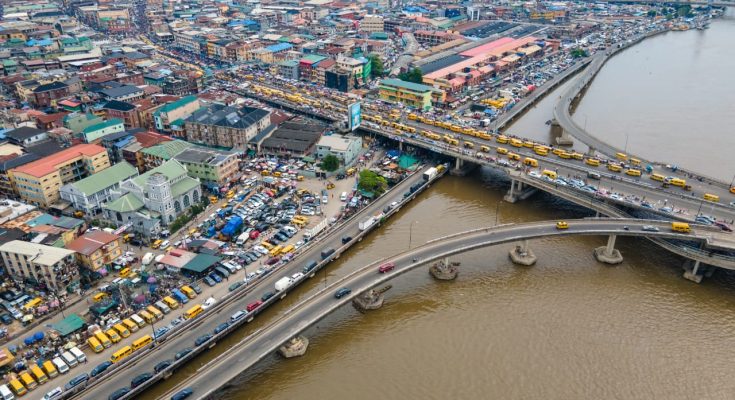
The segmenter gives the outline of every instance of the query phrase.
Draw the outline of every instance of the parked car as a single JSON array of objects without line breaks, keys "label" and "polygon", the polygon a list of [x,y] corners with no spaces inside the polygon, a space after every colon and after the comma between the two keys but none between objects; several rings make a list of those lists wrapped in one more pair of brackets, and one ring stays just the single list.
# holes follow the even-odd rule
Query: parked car
[{"label": "parked car", "polygon": [[186,388],[174,394],[171,398],[171,400],[182,400],[187,398],[193,394],[193,389],[189,388]]},{"label": "parked car", "polygon": [[340,299],[345,296],[351,293],[351,289],[347,288],[340,288],[335,294],[335,298]]},{"label": "parked car", "polygon": [[170,366],[173,362],[172,360],[165,360],[158,363],[154,366],[154,371],[157,373],[159,373]]},{"label": "parked car", "polygon": [[134,388],[144,383],[153,377],[152,373],[147,372],[139,375],[135,377],[131,380],[131,388]]},{"label": "parked car", "polygon": [[199,337],[195,340],[195,344],[196,346],[200,346],[207,342],[208,341],[214,336],[210,334],[206,334]]},{"label": "parked car", "polygon": [[94,367],[90,374],[91,378],[101,374],[102,373],[113,364],[111,361],[106,361]]},{"label": "parked car", "polygon": [[123,387],[113,392],[108,396],[108,400],[117,400],[123,397],[128,394],[131,390],[129,387]]},{"label": "parked car", "polygon": [[229,327],[229,323],[228,322],[224,322],[217,326],[213,331],[214,334],[218,334],[222,332],[228,328]]},{"label": "parked car", "polygon": [[184,357],[193,351],[193,349],[191,348],[186,348],[176,353],[175,358],[177,360],[178,360]]}]

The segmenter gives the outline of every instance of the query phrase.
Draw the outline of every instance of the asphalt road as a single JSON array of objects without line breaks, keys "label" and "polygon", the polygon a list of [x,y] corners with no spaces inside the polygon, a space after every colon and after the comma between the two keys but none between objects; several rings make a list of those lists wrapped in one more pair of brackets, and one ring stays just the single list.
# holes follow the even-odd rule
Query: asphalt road
[{"label": "asphalt road", "polygon": [[177,352],[188,347],[194,347],[195,339],[207,333],[211,333],[214,327],[223,322],[227,321],[231,315],[246,308],[247,304],[259,300],[264,293],[273,290],[275,282],[284,276],[289,276],[299,271],[312,260],[321,260],[320,251],[329,248],[336,249],[342,245],[341,238],[347,236],[355,236],[358,231],[358,222],[381,211],[392,202],[401,199],[403,194],[413,184],[423,179],[420,172],[400,183],[387,195],[380,198],[361,211],[362,217],[354,219],[324,237],[315,245],[278,270],[269,274],[263,279],[257,282],[246,294],[236,301],[228,304],[214,313],[206,313],[194,321],[196,326],[166,340],[155,349],[153,353],[134,363],[127,365],[97,385],[81,393],[73,398],[86,399],[106,399],[110,393],[125,386],[129,386],[132,379],[141,373],[153,371],[153,367],[162,360],[173,359]]},{"label": "asphalt road", "polygon": [[[691,235],[674,233],[670,229],[670,224],[657,221],[609,219],[569,220],[569,228],[564,230],[556,229],[555,221],[546,221],[515,225],[511,224],[466,232],[435,240],[392,257],[374,262],[335,282],[292,308],[277,320],[262,328],[220,357],[206,365],[198,374],[181,383],[166,395],[172,394],[185,387],[192,388],[197,399],[206,397],[238,375],[275,351],[284,343],[358,295],[388,280],[438,259],[484,247],[531,238],[567,235],[604,235],[613,234],[629,236],[656,236],[672,238],[687,238],[698,233],[694,230]],[[386,262],[393,262],[396,268],[389,273],[381,274],[377,273],[378,266]],[[340,299],[334,298],[334,293],[341,287],[351,288],[352,293]],[[660,232],[647,232],[640,229],[645,225],[659,226]]]}]

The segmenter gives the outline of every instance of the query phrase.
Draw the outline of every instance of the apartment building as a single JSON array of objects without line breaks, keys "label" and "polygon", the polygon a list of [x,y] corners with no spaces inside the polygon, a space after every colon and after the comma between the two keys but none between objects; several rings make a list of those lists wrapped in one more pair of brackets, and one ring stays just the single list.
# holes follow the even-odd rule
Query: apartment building
[{"label": "apartment building", "polygon": [[60,199],[59,191],[62,186],[68,183],[74,182],[110,167],[107,151],[104,147],[92,144],[79,144],[56,153],[13,169],[10,172],[18,194],[25,202],[46,208]]},{"label": "apartment building", "polygon": [[201,107],[199,100],[196,96],[190,95],[173,102],[164,105],[154,112],[153,115],[154,124],[157,131],[163,133],[170,133],[172,122],[180,121],[180,125],[183,125],[183,120],[190,116],[195,111]]},{"label": "apartment building", "polygon": [[430,86],[405,81],[398,79],[385,79],[380,82],[379,89],[379,95],[381,99],[393,102],[401,102],[409,106],[424,110],[428,110],[432,107],[433,101],[444,101],[445,97],[445,92]]},{"label": "apartment building", "polygon": [[206,183],[221,185],[228,183],[232,179],[233,179],[238,171],[238,166],[239,158],[237,152],[219,150],[197,146],[186,149],[173,158],[186,167],[189,176],[197,178]]},{"label": "apartment building", "polygon": [[246,106],[239,108],[231,106],[225,106],[218,104],[213,104],[208,107],[200,109],[192,114],[185,122],[185,133],[187,141],[212,146],[228,148],[245,148],[250,140],[270,125],[270,111]]},{"label": "apartment building", "polygon": [[7,273],[14,281],[44,287],[51,292],[58,293],[72,292],[79,284],[79,272],[75,256],[76,251],[18,240],[13,240],[0,245],[0,254]]},{"label": "apartment building", "polygon": [[73,241],[66,246],[67,249],[74,251],[79,262],[88,269],[95,272],[104,267],[109,267],[116,259],[122,255],[123,240],[119,235],[113,234],[98,230],[86,233]]}]

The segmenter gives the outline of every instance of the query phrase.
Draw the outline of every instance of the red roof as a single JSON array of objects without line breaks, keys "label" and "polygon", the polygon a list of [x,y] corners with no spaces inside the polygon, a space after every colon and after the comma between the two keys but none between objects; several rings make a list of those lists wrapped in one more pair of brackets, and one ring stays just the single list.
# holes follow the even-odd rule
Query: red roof
[{"label": "red roof", "polygon": [[66,149],[54,154],[16,168],[13,171],[24,173],[39,178],[54,172],[60,164],[64,163],[81,156],[86,156],[90,157],[104,153],[106,154],[106,150],[104,147],[92,144],[79,144]]},{"label": "red roof", "polygon": [[140,143],[142,147],[147,148],[159,144],[163,142],[173,140],[169,137],[155,132],[147,131],[149,132],[143,132],[134,134],[136,140]]},{"label": "red roof", "polygon": [[67,113],[63,112],[60,112],[52,114],[41,115],[37,117],[37,120],[42,123],[51,123],[63,119],[66,114],[67,116]]},{"label": "red roof", "polygon": [[100,248],[105,245],[118,239],[119,235],[112,234],[102,231],[92,231],[94,232],[89,232],[69,243],[66,248],[88,256],[92,254]]},{"label": "red roof", "polygon": [[481,45],[463,52],[459,53],[459,55],[467,57],[473,57],[490,51],[495,48],[502,45],[513,41],[515,39],[508,37],[503,37],[503,38]]}]

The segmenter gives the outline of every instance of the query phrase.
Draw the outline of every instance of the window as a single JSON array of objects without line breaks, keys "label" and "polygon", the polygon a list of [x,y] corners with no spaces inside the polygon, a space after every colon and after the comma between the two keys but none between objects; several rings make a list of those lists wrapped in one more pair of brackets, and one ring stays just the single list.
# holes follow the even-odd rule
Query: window
[{"label": "window", "polygon": [[180,204],[178,200],[177,199],[174,203],[174,207],[175,211],[177,214],[181,212],[181,208]]}]

